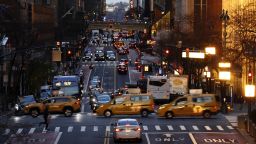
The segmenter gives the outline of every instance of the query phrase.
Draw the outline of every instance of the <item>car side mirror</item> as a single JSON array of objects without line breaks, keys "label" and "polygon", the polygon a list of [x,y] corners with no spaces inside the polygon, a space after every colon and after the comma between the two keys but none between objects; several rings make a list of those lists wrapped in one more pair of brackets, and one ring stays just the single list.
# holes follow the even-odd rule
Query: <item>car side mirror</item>
[{"label": "car side mirror", "polygon": [[139,123],[139,125],[142,125],[142,123]]}]

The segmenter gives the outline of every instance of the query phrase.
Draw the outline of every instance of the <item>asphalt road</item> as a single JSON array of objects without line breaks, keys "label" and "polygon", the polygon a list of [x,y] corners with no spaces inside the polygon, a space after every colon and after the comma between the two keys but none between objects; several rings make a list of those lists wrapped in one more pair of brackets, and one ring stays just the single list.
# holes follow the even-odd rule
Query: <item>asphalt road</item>
[{"label": "asphalt road", "polygon": [[[200,117],[188,117],[169,119],[161,118],[157,117],[154,113],[145,119],[138,115],[134,115],[130,116],[126,115],[118,116],[112,116],[111,118],[107,118],[98,116],[91,111],[88,102],[88,98],[85,96],[82,100],[82,111],[73,115],[72,117],[66,117],[62,114],[52,114],[49,127],[50,131],[45,131],[43,126],[37,125],[43,120],[42,116],[33,119],[30,115],[14,116],[8,121],[13,125],[0,132],[1,135],[0,143],[3,143],[8,137],[13,143],[17,143],[23,141],[26,143],[30,143],[65,144],[110,144],[114,143],[112,136],[113,135],[111,123],[112,123],[121,118],[135,118],[142,123],[142,144],[163,144],[167,143],[180,144],[213,143],[241,143],[243,140],[237,132],[225,118],[221,113],[209,119],[204,119]],[[84,71],[84,75],[90,76],[99,75],[102,79],[103,84],[102,86],[105,91],[110,91],[123,86],[125,82],[130,82],[131,76],[136,78],[141,74],[133,70],[133,67],[129,67],[129,74],[121,75],[116,72],[116,66],[117,62],[94,62],[93,60],[94,68],[91,72],[87,67],[89,63],[82,63]],[[14,137],[9,137],[13,134],[24,134],[24,137],[19,139]],[[128,56],[119,56],[118,59],[122,58]],[[139,143],[137,142],[122,142],[125,143]],[[111,47],[106,47],[106,49],[114,49]],[[132,51],[130,55],[136,55]]]}]

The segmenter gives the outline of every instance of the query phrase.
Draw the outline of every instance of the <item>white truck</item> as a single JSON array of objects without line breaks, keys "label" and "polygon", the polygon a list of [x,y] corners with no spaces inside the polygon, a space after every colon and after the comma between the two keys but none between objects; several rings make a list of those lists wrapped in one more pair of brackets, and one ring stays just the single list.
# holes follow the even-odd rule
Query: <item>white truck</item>
[{"label": "white truck", "polygon": [[151,93],[153,95],[155,102],[164,103],[168,102],[172,99],[171,96],[176,95],[183,95],[188,93],[188,76],[184,75],[182,76],[172,75],[168,77],[166,76],[150,76],[148,77],[147,86],[147,93]]}]

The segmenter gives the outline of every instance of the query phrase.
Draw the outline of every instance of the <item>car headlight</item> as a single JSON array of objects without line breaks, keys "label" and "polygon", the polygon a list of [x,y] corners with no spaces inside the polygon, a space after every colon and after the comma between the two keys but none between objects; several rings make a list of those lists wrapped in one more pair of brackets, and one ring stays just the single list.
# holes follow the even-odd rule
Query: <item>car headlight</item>
[{"label": "car headlight", "polygon": [[96,102],[96,99],[94,98],[91,100],[94,102]]},{"label": "car headlight", "polygon": [[14,110],[19,110],[19,108],[18,104],[15,104],[14,108],[16,109]]}]

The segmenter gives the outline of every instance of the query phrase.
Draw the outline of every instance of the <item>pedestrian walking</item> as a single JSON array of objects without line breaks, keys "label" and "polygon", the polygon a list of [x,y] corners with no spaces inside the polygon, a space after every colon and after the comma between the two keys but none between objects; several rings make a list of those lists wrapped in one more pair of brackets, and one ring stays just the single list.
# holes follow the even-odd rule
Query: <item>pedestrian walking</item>
[{"label": "pedestrian walking", "polygon": [[48,130],[49,120],[49,113],[48,104],[47,106],[44,102],[44,105],[45,109],[44,107],[43,117],[44,121],[39,123],[39,126],[42,126],[40,125],[45,124],[45,129]]}]

